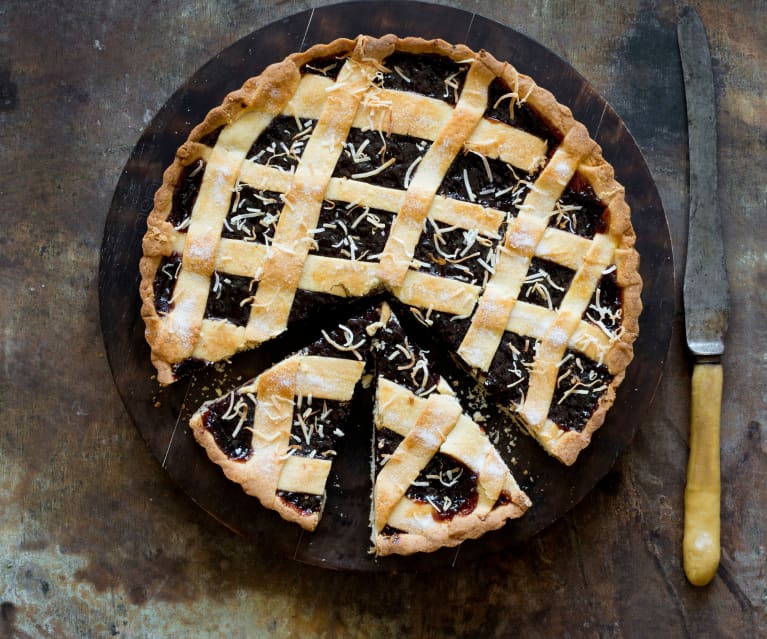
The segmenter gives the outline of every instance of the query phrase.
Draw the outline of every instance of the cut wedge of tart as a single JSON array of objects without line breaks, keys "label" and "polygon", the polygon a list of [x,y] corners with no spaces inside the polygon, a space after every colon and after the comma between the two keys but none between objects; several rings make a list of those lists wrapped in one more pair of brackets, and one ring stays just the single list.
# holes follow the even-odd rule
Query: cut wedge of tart
[{"label": "cut wedge of tart", "polygon": [[522,516],[532,503],[520,488],[502,458],[479,425],[466,415],[455,397],[435,392],[425,398],[379,375],[376,392],[372,528],[375,553],[380,556],[432,551],[445,546],[454,546],[469,538],[476,538],[491,530],[499,529],[509,520]]},{"label": "cut wedge of tart", "polygon": [[307,530],[315,530],[325,505],[325,488],[333,461],[339,452],[349,420],[349,407],[357,385],[363,374],[369,353],[371,334],[378,328],[379,312],[374,308],[322,333],[322,337],[298,353],[272,366],[257,377],[216,400],[205,403],[191,418],[190,425],[197,441],[205,448],[210,459],[219,465],[230,480],[241,485],[245,492],[258,498],[263,505],[278,512],[284,519],[295,522]]}]

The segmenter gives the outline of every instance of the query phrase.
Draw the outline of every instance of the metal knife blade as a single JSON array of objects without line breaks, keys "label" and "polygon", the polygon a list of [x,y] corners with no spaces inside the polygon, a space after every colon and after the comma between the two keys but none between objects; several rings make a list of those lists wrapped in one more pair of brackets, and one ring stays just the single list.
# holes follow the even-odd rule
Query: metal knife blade
[{"label": "metal knife blade", "polygon": [[729,313],[729,296],[717,195],[717,145],[714,88],[710,52],[705,30],[700,18],[694,9],[687,7],[683,11],[678,24],[678,37],[683,69],[688,122],[689,148],[689,235],[683,292],[687,344],[695,356],[718,356],[724,352],[724,341]]}]

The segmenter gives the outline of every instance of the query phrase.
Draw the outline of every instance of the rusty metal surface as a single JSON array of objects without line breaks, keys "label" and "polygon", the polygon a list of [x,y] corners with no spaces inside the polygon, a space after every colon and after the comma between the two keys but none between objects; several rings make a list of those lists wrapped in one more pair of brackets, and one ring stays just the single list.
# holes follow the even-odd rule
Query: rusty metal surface
[{"label": "rusty metal surface", "polygon": [[[47,3],[12,0],[0,6],[0,198],[4,225],[0,238],[0,363],[0,415],[0,637],[118,637],[459,636],[591,637],[678,636],[755,637],[767,633],[765,559],[767,448],[765,290],[767,283],[765,195],[760,167],[766,146],[767,45],[759,27],[767,16],[763,2],[694,2],[710,33],[718,104],[720,201],[727,204],[723,228],[732,296],[722,420],[723,556],[718,576],[705,590],[688,586],[681,569],[682,498],[687,441],[689,369],[681,314],[675,319],[669,370],[634,442],[607,478],[569,515],[511,554],[436,573],[366,576],[331,572],[288,561],[227,531],[176,490],[139,438],[114,389],[99,333],[96,285],[100,242],[111,196],[129,152],[155,112],[190,74],[228,44],[275,19],[309,8],[309,2],[264,3],[220,2]],[[667,209],[677,256],[684,257],[686,237],[686,121],[674,23],[681,7],[669,1],[595,4],[557,0],[545,3],[470,2],[463,6],[528,34],[568,60],[612,103],[643,149]]]},{"label": "rusty metal surface", "polygon": [[687,258],[684,273],[683,294],[685,310],[685,327],[688,347],[694,356],[719,356],[724,350],[724,342],[729,311],[728,288],[718,197],[716,109],[712,64],[705,28],[696,12],[686,9],[679,19],[677,31],[684,78],[688,125],[689,197],[690,203]]}]

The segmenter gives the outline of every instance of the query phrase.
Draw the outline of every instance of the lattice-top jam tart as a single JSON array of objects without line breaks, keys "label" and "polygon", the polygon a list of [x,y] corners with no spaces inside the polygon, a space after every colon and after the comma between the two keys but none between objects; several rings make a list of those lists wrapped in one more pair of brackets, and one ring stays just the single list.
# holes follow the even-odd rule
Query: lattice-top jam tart
[{"label": "lattice-top jam tart", "polygon": [[[194,366],[223,360],[287,332],[300,341],[296,327],[364,296],[383,295],[423,323],[434,346],[450,352],[485,388],[489,398],[513,414],[551,455],[570,465],[602,423],[630,361],[638,327],[641,284],[629,210],[614,173],[583,125],[548,92],[507,64],[461,45],[410,38],[364,36],[313,47],[271,66],[230,95],[195,128],[166,172],[148,222],[141,265],[143,314],[159,381],[166,385]],[[457,512],[472,500],[430,495],[425,486],[407,497],[436,511]],[[227,459],[255,454],[252,447],[210,425],[207,431]],[[294,512],[321,509],[291,482],[278,496]],[[435,461],[429,475],[468,479],[472,471],[458,462]],[[415,405],[428,400],[395,380],[377,388],[396,404],[413,393]],[[247,395],[214,402],[208,414],[241,418],[236,406],[248,406]],[[400,423],[401,431],[387,428],[381,440],[392,446],[411,432]],[[305,464],[301,471],[316,492],[323,482]],[[376,425],[389,423],[386,415],[378,415]],[[331,410],[341,416],[343,399]]]}]

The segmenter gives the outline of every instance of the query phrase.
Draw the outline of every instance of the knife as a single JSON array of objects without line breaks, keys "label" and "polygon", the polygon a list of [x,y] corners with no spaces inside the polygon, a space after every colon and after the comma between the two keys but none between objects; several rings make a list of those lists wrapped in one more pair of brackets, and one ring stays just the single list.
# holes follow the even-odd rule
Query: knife
[{"label": "knife", "polygon": [[706,585],[716,573],[720,557],[720,420],[723,374],[721,362],[729,312],[729,297],[717,196],[717,152],[715,100],[710,52],[704,26],[694,8],[688,7],[682,11],[677,27],[678,39],[683,71],[687,111],[689,146],[689,234],[683,290],[686,337],[694,362],[691,386],[690,427],[690,447],[685,494],[683,557],[685,574],[692,585]]}]

